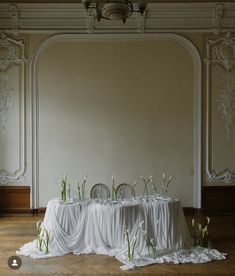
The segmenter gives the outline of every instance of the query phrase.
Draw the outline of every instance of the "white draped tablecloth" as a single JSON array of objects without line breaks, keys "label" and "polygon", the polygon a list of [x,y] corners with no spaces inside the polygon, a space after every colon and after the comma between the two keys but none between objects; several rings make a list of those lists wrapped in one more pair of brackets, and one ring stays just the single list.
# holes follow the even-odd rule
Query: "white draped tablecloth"
[{"label": "white draped tablecloth", "polygon": [[[38,250],[36,240],[26,244],[15,253],[36,258],[44,258],[56,256],[62,256],[69,253],[80,254],[86,254],[93,253],[114,256],[123,263],[122,269],[129,269],[154,263],[162,263],[166,262],[179,263],[185,263],[189,262],[198,263],[207,262],[211,260],[219,260],[225,258],[225,254],[221,253],[214,249],[208,249],[197,247],[192,248],[192,241],[190,237],[181,205],[179,200],[175,199],[165,198],[155,195],[156,196],[142,197],[138,197],[131,199],[118,201],[102,200],[69,201],[65,202],[58,199],[53,199],[48,202],[47,208],[42,227],[50,231],[49,253],[47,254]],[[132,262],[128,261],[127,254],[127,242],[124,233],[124,225],[128,230],[130,241],[134,240],[136,233],[138,233],[134,259]],[[147,246],[144,237],[138,229],[143,220],[143,228],[156,245],[157,254],[154,258],[149,256]]]}]

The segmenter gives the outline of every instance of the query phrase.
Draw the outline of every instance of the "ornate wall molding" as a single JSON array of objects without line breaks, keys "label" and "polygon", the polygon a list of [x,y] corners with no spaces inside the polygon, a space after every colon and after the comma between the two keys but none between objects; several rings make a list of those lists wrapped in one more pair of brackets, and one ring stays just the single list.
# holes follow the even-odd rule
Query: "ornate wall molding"
[{"label": "ornate wall molding", "polygon": [[194,190],[193,192],[194,208],[201,208],[201,170],[202,172],[201,141],[202,130],[201,123],[201,115],[202,111],[201,100],[201,78],[202,70],[201,59],[197,49],[189,40],[182,36],[168,33],[166,34],[99,34],[101,35],[95,34],[90,35],[84,34],[60,34],[50,37],[41,43],[34,53],[31,63],[31,70],[32,74],[31,83],[31,124],[32,132],[31,143],[32,161],[31,159],[32,166],[31,177],[32,181],[31,198],[31,208],[35,209],[39,208],[39,143],[39,110],[38,87],[38,70],[41,57],[48,47],[60,42],[73,41],[147,41],[160,40],[177,42],[189,52],[193,60],[194,68]]},{"label": "ornate wall molding", "polygon": [[13,65],[19,66],[19,75],[20,79],[19,90],[20,97],[19,106],[20,129],[19,140],[19,167],[16,171],[12,172],[7,171],[4,167],[0,169],[0,184],[6,184],[10,181],[23,181],[25,177],[25,112],[25,99],[24,79],[25,69],[24,65],[25,61],[24,50],[24,44],[23,40],[17,40],[9,36],[2,32],[0,35],[0,109],[1,129],[4,133],[6,131],[5,127],[8,113],[10,112],[13,105],[13,99],[12,95],[14,92],[10,85],[10,80],[9,76],[8,71]]},{"label": "ornate wall molding", "polygon": [[146,16],[146,12],[145,10],[143,14],[137,13],[137,24],[138,32],[140,33],[144,33],[145,31],[145,24]]},{"label": "ornate wall molding", "polygon": [[20,13],[16,5],[14,4],[10,4],[9,7],[9,11],[11,12],[12,24],[13,25],[12,28],[14,34],[17,35],[19,32],[20,15]]},{"label": "ornate wall molding", "polygon": [[222,115],[222,119],[224,120],[224,124],[227,138],[229,139],[232,125],[235,107],[235,74],[231,72],[235,64],[235,36],[229,32],[224,35],[220,35],[219,38],[211,39],[208,40],[209,50],[211,54],[209,59],[212,64],[218,64],[224,69],[224,73],[220,82],[221,93],[218,98],[218,110]]},{"label": "ornate wall molding", "polygon": [[214,15],[213,20],[214,28],[214,32],[215,34],[219,34],[219,33],[221,29],[221,23],[223,22],[221,22],[223,14],[224,9],[224,5],[221,3],[218,4],[217,3],[214,9]]},{"label": "ornate wall molding", "polygon": [[[10,111],[13,104],[12,96],[13,90],[13,89],[9,87],[9,77],[8,73],[1,71],[0,72],[0,111],[1,121],[3,121],[3,116]],[[2,123],[2,126],[4,130],[5,128],[5,123]],[[0,47],[1,49],[1,45]]]},{"label": "ornate wall molding", "polygon": [[220,114],[221,112],[221,117],[224,122],[225,137],[230,140],[230,134],[233,122],[235,110],[235,75],[232,71],[234,67],[235,63],[235,38],[234,34],[230,33],[226,33],[226,34],[213,37],[208,39],[207,46],[207,89],[206,112],[206,162],[207,180],[210,182],[222,181],[228,184],[235,180],[235,172],[228,168],[218,171],[211,168],[211,148],[210,144],[211,138],[210,127],[211,115],[210,106],[211,98],[210,100],[211,88],[211,71],[213,65],[217,64],[223,69],[224,73],[220,81],[220,93],[217,99],[218,105],[217,109]]},{"label": "ornate wall molding", "polygon": [[0,29],[15,33],[16,32],[27,33],[46,32],[44,33],[72,32],[87,33],[91,32],[96,33],[104,32],[108,31],[125,33],[132,32],[136,33],[143,32],[143,24],[145,33],[154,31],[163,32],[172,32],[176,31],[187,32],[204,32],[235,31],[235,3],[229,2],[225,2],[222,4],[197,2],[199,3],[148,3],[144,18],[139,18],[138,14],[132,15],[125,24],[119,21],[114,21],[102,20],[99,22],[92,20],[91,16],[87,14],[82,3],[58,3],[54,4],[36,3],[17,3],[17,6],[4,3],[0,3]]}]

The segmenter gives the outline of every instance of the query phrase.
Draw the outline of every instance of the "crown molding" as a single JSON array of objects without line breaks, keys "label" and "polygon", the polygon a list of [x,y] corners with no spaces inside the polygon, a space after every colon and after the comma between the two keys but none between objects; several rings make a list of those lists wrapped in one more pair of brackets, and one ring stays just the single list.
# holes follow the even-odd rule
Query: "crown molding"
[{"label": "crown molding", "polygon": [[[148,3],[144,19],[140,21],[139,14],[133,14],[124,25],[121,21],[114,21],[102,20],[98,23],[97,20],[91,20],[90,15],[87,15],[83,4],[79,3],[58,3],[54,4],[50,3],[19,3],[15,4],[5,3],[0,3],[0,30],[11,32],[26,33],[35,33],[39,32],[44,33],[72,32],[87,33],[122,32],[126,33],[151,32],[155,31],[160,32],[215,32],[215,27],[221,31],[235,31],[235,3],[231,2],[217,2],[201,3]],[[221,13],[219,16],[215,7],[222,6]]]}]

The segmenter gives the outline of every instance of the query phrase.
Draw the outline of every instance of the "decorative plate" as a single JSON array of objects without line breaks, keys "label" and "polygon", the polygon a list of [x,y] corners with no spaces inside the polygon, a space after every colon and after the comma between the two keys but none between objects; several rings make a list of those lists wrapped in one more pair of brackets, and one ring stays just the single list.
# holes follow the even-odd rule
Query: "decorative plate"
[{"label": "decorative plate", "polygon": [[110,197],[110,191],[107,185],[100,183],[96,184],[92,187],[90,194],[90,198],[95,199],[106,199]]},{"label": "decorative plate", "polygon": [[117,199],[128,199],[132,197],[132,196],[136,196],[134,194],[134,192],[132,188],[131,185],[130,185],[126,183],[124,183],[120,184],[117,188]]}]

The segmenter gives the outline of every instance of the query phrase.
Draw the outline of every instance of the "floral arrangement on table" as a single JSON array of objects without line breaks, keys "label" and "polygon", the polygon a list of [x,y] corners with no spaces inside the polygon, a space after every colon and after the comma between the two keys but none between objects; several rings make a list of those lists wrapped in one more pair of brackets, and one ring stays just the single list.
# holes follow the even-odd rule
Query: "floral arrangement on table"
[{"label": "floral arrangement on table", "polygon": [[86,187],[87,179],[88,175],[85,175],[84,179],[81,184],[81,186],[78,180],[77,185],[77,187],[79,200],[84,200],[85,198]]},{"label": "floral arrangement on table", "polygon": [[[71,199],[71,183],[70,185],[67,181],[67,175],[64,175],[61,180],[60,187],[61,200],[66,201],[67,199]],[[84,200],[85,198],[86,187],[87,179],[88,175],[85,175],[84,179],[80,185],[79,180],[77,183],[77,188],[78,196],[79,200]]]},{"label": "floral arrangement on table", "polygon": [[37,249],[38,247],[39,251],[43,251],[42,246],[43,244],[45,249],[45,254],[48,254],[49,252],[49,248],[50,234],[50,230],[49,232],[46,228],[42,228],[42,222],[40,221],[39,220],[36,224],[36,228],[37,244]]},{"label": "floral arrangement on table", "polygon": [[117,187],[115,187],[114,179],[114,175],[112,175],[111,184],[112,197],[112,201],[113,200],[117,201]]},{"label": "floral arrangement on table", "polygon": [[212,248],[210,239],[209,238],[209,234],[208,227],[210,223],[210,218],[208,217],[206,217],[206,222],[207,223],[203,224],[200,222],[196,223],[198,224],[196,226],[195,219],[192,219],[193,236],[194,246],[199,246],[208,248]]},{"label": "floral arrangement on table", "polygon": [[67,197],[67,175],[63,176],[65,177],[62,177],[60,185],[60,189],[61,199],[64,201],[66,201]]},{"label": "floral arrangement on table", "polygon": [[124,229],[124,234],[127,241],[127,257],[128,261],[133,262],[134,260],[135,250],[137,242],[137,240],[139,237],[139,232],[141,232],[142,233],[146,243],[148,249],[149,257],[154,258],[156,257],[157,250],[156,249],[156,244],[154,241],[154,239],[152,239],[147,235],[147,231],[143,229],[144,220],[143,222],[142,220],[136,230],[132,244],[130,240],[129,233],[129,232],[125,224]]},{"label": "floral arrangement on table", "polygon": [[153,179],[153,177],[151,174],[147,179],[142,176],[141,177],[144,183],[144,187],[143,196],[146,195],[148,199],[149,194],[148,189],[148,185],[151,184],[156,194],[157,190],[156,185]]},{"label": "floral arrangement on table", "polygon": [[[60,190],[61,198],[64,201],[71,198],[71,186],[72,185],[67,182],[67,175],[64,175],[61,180],[60,186]],[[149,185],[151,184],[155,194],[156,192],[157,194],[157,186],[154,180],[152,175],[151,175],[147,178],[141,176],[142,181],[143,179],[144,185],[143,196],[149,197]],[[78,199],[80,200],[84,200],[85,198],[87,179],[88,175],[85,175],[85,176],[84,180],[80,183],[78,180],[77,185],[77,189]],[[166,176],[164,172],[162,176],[163,177],[162,192],[163,196],[167,196],[169,185],[173,178],[171,175],[167,181]],[[115,187],[114,175],[112,175],[111,184],[111,199],[116,201],[117,199],[117,188],[119,187]],[[135,197],[135,188],[138,182],[136,180],[132,183],[134,184],[129,184],[129,185],[131,192],[132,197]]]},{"label": "floral arrangement on table", "polygon": [[133,183],[133,184],[130,185],[132,197],[135,197],[135,188],[138,182],[137,181],[136,179]]},{"label": "floral arrangement on table", "polygon": [[168,195],[168,193],[169,185],[173,178],[173,176],[170,176],[168,180],[166,179],[166,175],[164,172],[162,175],[163,180],[162,191],[163,196],[167,197]]}]

